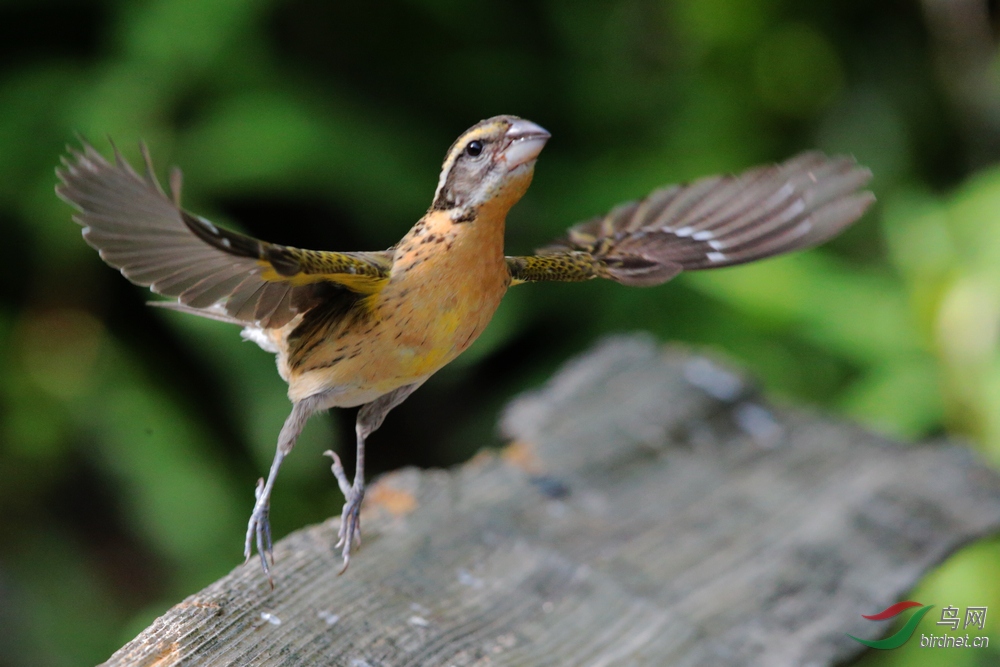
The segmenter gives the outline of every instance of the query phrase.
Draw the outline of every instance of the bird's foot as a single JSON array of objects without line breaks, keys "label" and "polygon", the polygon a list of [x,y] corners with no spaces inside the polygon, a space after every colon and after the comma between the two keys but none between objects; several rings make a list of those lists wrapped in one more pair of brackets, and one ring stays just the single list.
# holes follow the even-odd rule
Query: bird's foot
[{"label": "bird's foot", "polygon": [[343,566],[338,574],[345,572],[349,564],[352,547],[356,544],[361,546],[360,517],[360,510],[365,491],[363,480],[356,476],[353,484],[349,483],[339,457],[335,452],[328,450],[324,454],[331,457],[333,461],[331,469],[345,498],[338,535],[339,539],[335,546],[342,547]]},{"label": "bird's foot", "polygon": [[244,553],[246,561],[250,560],[254,544],[259,555],[263,572],[267,575],[273,587],[273,583],[268,562],[268,555],[273,565],[273,548],[269,520],[269,498],[263,494],[264,486],[264,480],[260,479],[255,490],[256,502],[248,524]]}]

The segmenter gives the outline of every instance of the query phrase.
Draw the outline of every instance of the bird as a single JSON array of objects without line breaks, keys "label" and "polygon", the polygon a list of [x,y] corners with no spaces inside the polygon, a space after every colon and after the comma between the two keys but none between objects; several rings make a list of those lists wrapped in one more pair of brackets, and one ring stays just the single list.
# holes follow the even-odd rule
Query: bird
[{"label": "bird", "polygon": [[873,174],[850,157],[807,151],[783,162],[660,188],[642,198],[570,227],[563,237],[527,256],[505,256],[505,218],[531,184],[537,159],[551,134],[538,124],[511,114],[484,119],[462,133],[447,151],[430,207],[397,244],[383,251],[314,251],[263,241],[216,225],[181,207],[181,170],[170,171],[168,195],[157,180],[148,148],[139,144],[145,170],[138,173],[114,146],[111,161],[81,138],[81,148],[69,147],[57,170],[56,194],[77,209],[73,215],[87,243],[130,281],[169,298],[150,304],[242,326],[242,336],[276,356],[278,372],[287,383],[292,408],[278,435],[275,454],[266,478],[258,479],[243,552],[248,562],[255,548],[269,581],[274,564],[269,515],[272,492],[280,468],[310,416],[325,409],[357,407],[355,475],[350,480],[337,453],[328,451],[334,476],[344,496],[337,541],[344,573],[360,540],[360,511],[365,492],[365,442],[391,411],[432,376],[468,348],[484,330],[509,287],[525,283],[609,280],[628,286],[659,286],[682,272],[732,266],[819,245],[859,219],[876,198],[864,188]]}]

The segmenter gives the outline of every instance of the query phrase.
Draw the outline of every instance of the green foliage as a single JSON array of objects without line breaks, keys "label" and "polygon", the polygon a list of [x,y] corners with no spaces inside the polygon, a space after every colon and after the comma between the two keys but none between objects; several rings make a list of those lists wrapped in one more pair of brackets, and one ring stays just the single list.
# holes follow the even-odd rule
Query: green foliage
[{"label": "green foliage", "polygon": [[[393,244],[428,206],[442,155],[455,136],[477,120],[502,112],[523,115],[553,131],[530,192],[509,218],[508,237],[512,253],[542,245],[569,225],[663,184],[782,158],[807,147],[854,154],[873,169],[879,203],[856,228],[823,249],[754,266],[683,276],[667,287],[642,290],[601,283],[517,287],[477,345],[394,412],[370,444],[373,468],[453,464],[496,442],[492,432],[498,406],[607,332],[646,328],[662,339],[715,347],[746,364],[781,401],[821,405],[895,436],[918,440],[945,432],[968,438],[990,460],[1000,463],[1000,170],[965,166],[997,159],[971,129],[1000,124],[987,96],[971,100],[931,67],[950,60],[930,38],[918,4],[775,0],[548,0],[532,3],[385,0],[377,6],[297,0],[6,1],[0,11],[0,221],[7,247],[0,279],[0,595],[0,663],[60,666],[99,662],[164,609],[238,564],[255,479],[267,466],[288,405],[271,359],[227,326],[143,308],[145,294],[102,265],[53,193],[53,169],[64,145],[78,132],[106,150],[110,135],[133,161],[143,138],[159,164],[184,167],[186,204],[197,212],[277,242],[333,249],[376,249]],[[279,480],[272,519],[277,535],[337,512],[341,500],[321,452],[350,431],[350,414],[312,423]],[[1000,544],[981,544],[947,564],[913,596],[924,602],[1000,605]],[[920,650],[907,647],[868,659],[886,665],[910,664]],[[949,665],[970,665],[983,656],[949,652]]]}]

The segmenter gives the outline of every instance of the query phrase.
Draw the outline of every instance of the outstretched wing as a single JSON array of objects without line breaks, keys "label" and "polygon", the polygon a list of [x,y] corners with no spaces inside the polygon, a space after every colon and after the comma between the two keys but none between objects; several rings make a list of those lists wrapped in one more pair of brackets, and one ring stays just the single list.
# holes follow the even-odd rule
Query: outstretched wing
[{"label": "outstretched wing", "polygon": [[108,264],[118,269],[131,281],[162,295],[178,298],[176,303],[163,302],[190,312],[227,319],[264,328],[280,327],[315,305],[322,291],[338,290],[361,295],[377,292],[388,279],[392,258],[389,252],[338,253],[311,251],[268,243],[217,226],[180,208],[180,172],[176,169],[171,176],[171,198],[167,197],[155,177],[147,149],[141,145],[146,174],[140,176],[116,149],[113,164],[85,142],[82,151],[70,148],[57,175],[61,181],[55,192],[79,211],[73,219],[83,226],[83,236]]},{"label": "outstretched wing", "polygon": [[586,280],[597,276],[629,285],[646,286],[664,283],[685,270],[698,270],[735,265],[817,245],[833,237],[859,218],[875,199],[873,193],[860,190],[871,179],[871,172],[848,157],[829,157],[817,152],[805,152],[781,164],[754,168],[739,175],[712,176],[684,185],[674,185],[657,190],[641,200],[620,205],[604,216],[570,227],[566,237],[528,257],[506,258],[514,282]]}]

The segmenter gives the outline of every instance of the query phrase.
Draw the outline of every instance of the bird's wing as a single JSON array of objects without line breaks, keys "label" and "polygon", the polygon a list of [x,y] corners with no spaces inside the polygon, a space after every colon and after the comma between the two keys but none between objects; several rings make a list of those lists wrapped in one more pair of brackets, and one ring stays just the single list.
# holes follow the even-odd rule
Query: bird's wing
[{"label": "bird's wing", "polygon": [[871,172],[848,157],[829,157],[817,152],[805,152],[781,164],[758,167],[738,175],[712,176],[684,185],[669,186],[656,190],[643,199],[618,206],[606,215],[571,227],[565,237],[527,257],[506,258],[514,283],[541,281],[579,281],[601,276],[628,285],[646,286],[664,283],[683,271],[731,266],[817,245],[833,237],[859,218],[874,200],[873,193],[860,190],[871,179]]},{"label": "bird's wing", "polygon": [[119,269],[126,278],[157,293],[176,298],[178,309],[217,317],[224,314],[229,320],[267,328],[280,327],[315,304],[322,291],[334,290],[361,295],[375,293],[388,280],[392,259],[390,252],[365,252],[343,253],[312,251],[268,243],[219,227],[180,208],[180,172],[176,169],[171,176],[171,197],[167,196],[156,179],[146,146],[142,146],[146,172],[140,176],[116,149],[113,164],[85,142],[81,151],[71,148],[57,174],[61,182],[56,189],[58,195],[79,210],[73,219],[83,226],[83,236],[108,264]]}]

